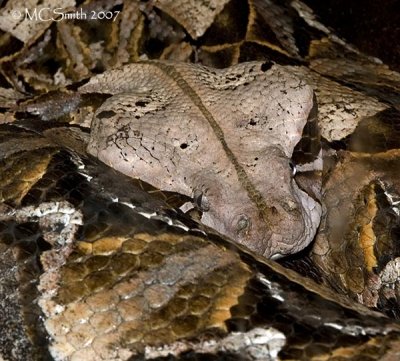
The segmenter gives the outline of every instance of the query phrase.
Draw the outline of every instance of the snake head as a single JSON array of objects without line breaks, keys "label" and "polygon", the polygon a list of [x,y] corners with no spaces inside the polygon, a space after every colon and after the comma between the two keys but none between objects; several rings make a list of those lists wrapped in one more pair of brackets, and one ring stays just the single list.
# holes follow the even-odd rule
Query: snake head
[{"label": "snake head", "polygon": [[[247,194],[242,192],[240,188],[236,190],[218,183],[213,174],[203,174],[197,180],[202,186],[202,192],[197,189],[195,203],[203,211],[202,222],[246,246],[257,253],[269,258],[277,258],[300,251],[310,243],[316,232],[321,215],[321,207],[319,202],[299,187],[296,181],[293,165],[279,148],[270,148],[265,157],[259,157],[265,161],[260,167],[265,170],[266,175],[260,182],[257,189],[265,189],[265,196],[258,198],[257,206],[250,202]],[[257,193],[253,197],[257,202]]]},{"label": "snake head", "polygon": [[[246,152],[246,147],[241,145],[240,163],[245,166],[243,175],[220,169],[217,175],[211,169],[198,175],[195,181],[203,191],[197,190],[197,204],[204,211],[202,221],[256,252],[269,258],[277,258],[300,251],[312,241],[316,233],[322,212],[319,195],[321,184],[321,171],[322,162],[319,130],[317,122],[317,104],[315,96],[305,85],[300,93],[304,98],[304,103],[288,105],[288,114],[298,114],[280,134],[275,133],[276,138],[287,138],[259,149],[254,144],[255,151]],[[229,179],[227,183],[220,182],[219,179]],[[251,142],[250,134],[246,141]],[[296,106],[302,110],[296,112]],[[295,127],[296,123],[300,125],[299,129]],[[258,144],[263,144],[261,139]]]},{"label": "snake head", "polygon": [[202,222],[264,256],[271,257],[293,253],[307,246],[312,239],[319,221],[320,206],[295,184],[290,163],[297,144],[302,144],[297,154],[307,154],[303,149],[308,142],[301,143],[303,132],[312,122],[315,101],[312,89],[289,68],[260,62],[243,63],[221,70],[190,64],[162,62],[145,62],[132,64],[102,74],[93,78],[79,90],[84,93],[92,91],[110,94],[109,98],[98,108],[94,116],[88,152],[129,176],[139,178],[162,190],[180,193],[190,197],[199,191],[202,197],[194,196],[203,212]]}]

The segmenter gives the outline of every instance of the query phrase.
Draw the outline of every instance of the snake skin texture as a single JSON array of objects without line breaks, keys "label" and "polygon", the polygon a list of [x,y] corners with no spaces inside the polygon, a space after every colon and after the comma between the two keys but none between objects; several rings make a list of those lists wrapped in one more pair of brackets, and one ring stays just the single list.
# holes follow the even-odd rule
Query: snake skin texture
[{"label": "snake skin texture", "polygon": [[[400,208],[399,163],[400,133],[400,76],[391,68],[347,43],[321,22],[311,8],[299,0],[109,0],[62,1],[8,0],[0,4],[0,361],[153,360],[211,360],[396,361],[400,359]],[[315,239],[307,248],[276,263],[231,240],[212,224],[200,222],[213,211],[206,193],[196,194],[163,186],[166,175],[135,174],[141,179],[131,179],[87,153],[87,145],[95,135],[92,120],[138,120],[145,112],[154,122],[157,131],[167,109],[173,122],[194,132],[187,140],[185,131],[174,139],[178,158],[191,150],[192,140],[206,145],[196,159],[219,161],[214,134],[228,153],[238,159],[257,148],[253,131],[237,143],[237,129],[254,129],[261,118],[273,123],[277,113],[253,118],[252,107],[264,108],[285,98],[288,102],[278,113],[291,113],[287,106],[307,88],[307,123],[295,148],[286,149],[282,162],[287,180],[277,181],[277,166],[257,153],[243,164],[247,172],[259,168],[259,182],[283,188],[295,182],[323,211]],[[47,7],[86,14],[87,19],[63,19],[55,13],[55,21],[32,21],[24,10]],[[153,86],[166,82],[161,92],[173,100],[155,108],[146,93],[157,94],[147,87],[157,73]],[[194,113],[203,115],[216,133],[201,140],[201,125],[192,123]],[[218,207],[222,213],[236,201],[240,215],[245,204],[234,190]],[[138,145],[137,128],[130,135],[110,129],[118,141]],[[254,198],[266,198],[265,206],[273,206],[270,196],[283,199],[269,185]],[[293,222],[286,222],[286,232],[275,221],[276,232],[291,235],[304,231]],[[289,96],[284,84],[289,72],[301,87]],[[276,72],[281,94],[265,88],[272,73]],[[242,81],[228,102],[220,90]],[[276,133],[278,148],[285,143],[286,126]],[[247,230],[250,224],[245,217],[237,219],[238,231]],[[163,150],[156,156],[163,160],[178,160]],[[227,188],[220,184],[211,179],[217,195]],[[111,14],[111,19],[89,19],[94,14]],[[215,87],[218,104],[207,101]],[[174,168],[174,176],[187,170],[184,165]],[[190,120],[185,127],[180,116],[185,113]],[[206,88],[199,77],[210,79]],[[147,117],[140,129],[151,123]],[[136,153],[143,158],[145,147]],[[137,68],[144,69],[138,80]],[[234,118],[236,129],[228,122]]]},{"label": "snake skin texture", "polygon": [[[390,277],[382,275],[392,272],[397,273],[396,269],[390,270],[398,256],[399,212],[398,205],[398,183],[390,180],[396,180],[399,167],[400,167],[398,150],[394,149],[385,153],[368,154],[350,153],[339,153],[340,159],[325,186],[324,194],[325,204],[329,205],[319,231],[313,251],[315,260],[337,289],[354,297],[371,307],[375,307],[379,304],[392,303],[390,311],[393,315],[398,315],[398,310],[396,294],[397,285],[390,281]],[[383,267],[385,260],[394,259]],[[349,197],[352,193],[353,198],[349,203]],[[341,247],[347,248],[345,252]]]},{"label": "snake skin texture", "polygon": [[[281,360],[374,360],[395,350],[400,334],[400,327],[390,319],[356,304],[271,261],[263,260],[225,239],[204,229],[169,208],[164,201],[147,193],[132,180],[106,166],[93,158],[53,144],[42,136],[10,126],[2,126],[0,136],[3,141],[15,138],[12,150],[0,162],[2,212],[0,227],[2,278],[0,291],[2,328],[0,347],[4,359],[44,360],[53,358],[57,360],[139,360],[143,358],[195,360],[266,360],[278,355]],[[36,141],[36,149],[23,149],[27,139]],[[15,327],[20,337],[15,344]],[[237,340],[249,339],[245,345]]]},{"label": "snake skin texture", "polygon": [[[266,257],[279,257],[297,252],[307,246],[314,238],[321,216],[321,205],[297,186],[290,165],[290,159],[300,139],[304,141],[298,148],[313,161],[321,163],[319,137],[305,139],[302,132],[311,134],[315,119],[313,90],[284,67],[261,62],[248,62],[222,70],[193,65],[159,61],[132,64],[94,77],[79,89],[80,94],[102,93],[110,96],[94,114],[88,152],[112,167],[133,178],[139,178],[162,190],[171,191],[191,197],[199,193],[206,203],[201,222]],[[123,82],[128,77],[131,82]],[[264,169],[270,169],[267,175]]]}]

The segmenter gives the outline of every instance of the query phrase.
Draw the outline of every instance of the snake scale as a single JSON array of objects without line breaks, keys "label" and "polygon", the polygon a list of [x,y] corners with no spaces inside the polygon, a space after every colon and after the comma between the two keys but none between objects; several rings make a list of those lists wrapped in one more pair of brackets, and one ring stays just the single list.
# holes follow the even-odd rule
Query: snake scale
[{"label": "snake scale", "polygon": [[[400,75],[381,62],[358,51],[325,27],[302,1],[247,0],[189,0],[50,2],[24,2],[10,0],[0,8],[0,203],[0,360],[397,360],[400,356],[399,293],[400,184],[398,174],[400,167]],[[66,14],[97,15],[97,19],[64,18]],[[31,17],[45,7],[41,14],[54,21],[33,21]]]}]

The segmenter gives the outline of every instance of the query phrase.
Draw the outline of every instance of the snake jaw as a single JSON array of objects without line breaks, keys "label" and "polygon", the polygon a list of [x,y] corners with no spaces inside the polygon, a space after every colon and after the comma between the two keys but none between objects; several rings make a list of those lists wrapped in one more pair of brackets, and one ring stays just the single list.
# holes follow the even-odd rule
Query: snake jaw
[{"label": "snake jaw", "polygon": [[[289,188],[279,192],[275,189],[277,196],[269,199],[269,206],[260,211],[254,207],[244,206],[246,200],[239,197],[229,203],[225,203],[224,189],[215,193],[209,190],[207,195],[210,205],[209,211],[203,213],[201,221],[205,224],[230,237],[239,243],[244,245],[253,251],[266,257],[275,259],[298,252],[309,245],[316,233],[322,212],[321,205],[308,194],[299,188],[292,178],[288,182]],[[289,166],[287,178],[291,176]],[[270,188],[274,186],[269,183]]]}]

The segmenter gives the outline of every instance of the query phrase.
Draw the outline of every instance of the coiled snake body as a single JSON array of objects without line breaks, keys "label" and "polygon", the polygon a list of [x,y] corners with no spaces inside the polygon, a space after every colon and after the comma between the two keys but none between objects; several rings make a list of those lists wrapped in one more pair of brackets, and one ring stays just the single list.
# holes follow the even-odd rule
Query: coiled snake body
[{"label": "coiled snake body", "polygon": [[[345,43],[315,19],[311,10],[299,1],[281,4],[268,0],[218,1],[212,6],[199,1],[138,1],[103,5],[95,1],[82,5],[84,11],[119,13],[115,21],[34,23],[5,20],[15,3],[9,1],[0,14],[3,44],[14,50],[1,60],[0,177],[0,357],[5,360],[136,360],[144,359],[229,360],[354,360],[397,359],[400,352],[398,314],[399,162],[399,75]],[[304,276],[262,256],[290,254],[307,246],[317,233],[313,243],[299,254],[281,261]],[[211,67],[230,67],[223,71],[175,62],[195,60]],[[196,207],[188,213],[181,211],[194,202]],[[161,58],[160,62],[143,61],[144,57]],[[160,163],[167,173],[149,164]],[[203,222],[193,220],[198,211]],[[317,102],[319,127],[315,126]],[[164,128],[150,125],[161,121]],[[246,60],[258,60],[231,67]],[[159,69],[169,76],[156,75]]]}]

